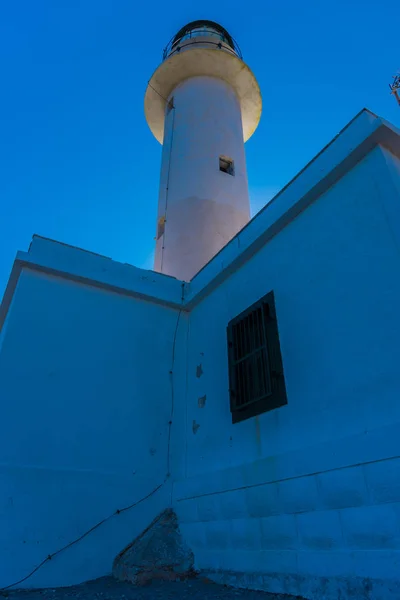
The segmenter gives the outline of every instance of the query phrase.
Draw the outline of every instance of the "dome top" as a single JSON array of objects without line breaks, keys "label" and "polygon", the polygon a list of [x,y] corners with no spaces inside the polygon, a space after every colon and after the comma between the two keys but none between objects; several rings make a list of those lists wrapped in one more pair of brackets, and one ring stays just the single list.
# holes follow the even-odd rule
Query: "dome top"
[{"label": "dome top", "polygon": [[181,40],[185,36],[195,31],[208,30],[214,31],[222,35],[226,42],[234,49],[234,43],[233,39],[227,31],[227,30],[217,23],[209,20],[197,20],[189,23],[180,29],[171,42],[174,44]]},{"label": "dome top", "polygon": [[205,43],[212,44],[210,37],[215,40],[215,46],[221,47],[221,43],[227,49],[234,52],[240,59],[242,56],[239,47],[228,31],[216,22],[208,20],[197,20],[189,23],[182,27],[170,41],[164,50],[163,55],[163,60],[175,52],[180,50],[182,42],[185,44],[192,38],[201,38],[206,36],[210,41]]}]

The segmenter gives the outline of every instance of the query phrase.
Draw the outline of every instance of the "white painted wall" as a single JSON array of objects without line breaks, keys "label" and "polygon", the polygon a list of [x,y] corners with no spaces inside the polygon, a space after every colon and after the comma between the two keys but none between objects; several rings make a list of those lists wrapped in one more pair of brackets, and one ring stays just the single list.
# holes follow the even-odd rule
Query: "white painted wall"
[{"label": "white painted wall", "polygon": [[[0,437],[0,588],[24,577],[47,556],[81,535],[102,519],[122,508],[138,501],[163,482],[167,472],[168,423],[171,415],[171,362],[178,311],[158,304],[25,269],[21,273],[3,335],[0,363],[0,419],[2,433]],[[168,482],[160,491],[135,508],[116,516],[81,541],[48,562],[22,586],[29,587],[69,585],[110,573],[114,557],[127,544],[170,502],[170,486]],[[76,267],[111,278],[114,264],[115,280],[133,279],[140,270],[114,263],[110,260],[46,241],[37,241],[31,251],[37,260],[56,256],[60,266]],[[167,293],[172,280],[165,278],[165,288],[158,280],[158,294]],[[150,285],[147,272],[141,271],[142,285]],[[181,348],[185,340],[178,329],[177,343]],[[174,366],[179,367],[180,351],[176,348]],[[172,443],[171,462],[176,453]]]},{"label": "white painted wall", "polygon": [[[166,117],[165,124],[160,183],[158,218],[166,216],[165,233],[156,243],[155,270],[188,281],[249,221],[249,199],[240,104],[233,89],[224,81],[210,77],[193,77],[180,84],[172,93],[174,107]],[[234,160],[235,176],[219,171],[219,158],[223,154]]]},{"label": "white painted wall", "polygon": [[[362,598],[399,598],[398,569],[400,557],[400,448],[398,440],[400,421],[400,389],[398,359],[400,352],[400,272],[399,249],[400,197],[393,157],[378,147],[275,236],[196,306],[190,315],[188,350],[188,385],[185,403],[187,436],[181,479],[174,487],[175,503],[185,536],[194,550],[198,568],[209,570],[215,579],[233,584],[301,595],[311,599]],[[232,426],[229,406],[226,328],[229,321],[268,292],[274,289],[288,399],[288,405]],[[229,257],[229,247],[222,252]]]},{"label": "white painted wall", "polygon": [[[173,390],[173,409],[170,465],[174,483],[130,511],[120,514],[48,563],[23,585],[29,587],[66,585],[109,573],[114,556],[173,499],[183,532],[194,551],[198,567],[210,571],[212,577],[231,583],[302,595],[313,600],[344,598],[398,599],[397,567],[400,556],[400,465],[398,435],[400,417],[398,369],[400,318],[399,313],[400,193],[399,160],[378,146],[340,179],[334,180],[376,140],[382,122],[366,112],[358,118],[185,288],[185,307],[192,313],[179,312],[182,288],[179,281],[36,237],[28,254],[18,253],[18,263],[24,265],[1,336],[0,379],[2,435],[0,439],[0,587],[24,577],[47,556],[88,530],[99,520],[140,499],[162,482],[167,470],[167,442]],[[289,405],[233,426],[229,412],[226,327],[229,320],[273,288],[275,295]]]}]

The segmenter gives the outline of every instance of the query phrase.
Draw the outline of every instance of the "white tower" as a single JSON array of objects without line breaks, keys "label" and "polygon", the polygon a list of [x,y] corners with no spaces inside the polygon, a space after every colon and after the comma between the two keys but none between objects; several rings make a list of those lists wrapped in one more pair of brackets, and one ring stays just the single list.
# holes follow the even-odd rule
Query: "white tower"
[{"label": "white tower", "polygon": [[261,95],[256,79],[242,59],[238,46],[226,30],[212,21],[201,20],[189,23],[178,32],[164,50],[163,61],[151,78],[145,94],[145,114],[149,127],[158,141],[163,144],[154,270],[188,281],[212,258],[216,255],[249,220],[250,212],[244,145],[256,129],[261,115]]}]

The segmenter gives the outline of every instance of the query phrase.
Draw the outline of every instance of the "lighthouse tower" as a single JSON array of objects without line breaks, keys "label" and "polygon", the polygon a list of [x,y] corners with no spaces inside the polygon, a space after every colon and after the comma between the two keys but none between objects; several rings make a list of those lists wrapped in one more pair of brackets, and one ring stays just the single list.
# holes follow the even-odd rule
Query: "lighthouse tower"
[{"label": "lighthouse tower", "polygon": [[172,39],[164,50],[162,62],[149,81],[145,97],[145,113],[148,125],[158,141],[163,145],[156,236],[155,270],[188,282],[211,258],[216,255],[249,220],[250,210],[244,144],[256,130],[261,114],[261,95],[256,79],[242,59],[240,49],[232,37],[223,27],[212,21],[202,20],[186,24]]}]

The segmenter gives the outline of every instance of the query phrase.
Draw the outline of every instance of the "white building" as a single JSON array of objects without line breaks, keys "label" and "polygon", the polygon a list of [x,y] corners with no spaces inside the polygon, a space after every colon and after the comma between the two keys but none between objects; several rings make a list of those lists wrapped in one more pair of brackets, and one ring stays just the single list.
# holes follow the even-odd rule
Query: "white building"
[{"label": "white building", "polygon": [[[157,110],[166,110],[173,95],[177,122],[176,163],[170,167],[170,202],[165,223],[165,271],[160,261],[162,239],[157,242],[156,270],[177,274],[200,270],[187,282],[159,273],[140,269],[54,241],[35,236],[28,252],[18,252],[0,310],[0,362],[1,434],[0,588],[21,580],[41,562],[118,509],[135,504],[130,510],[118,513],[75,544],[44,563],[22,586],[32,587],[69,585],[110,573],[113,557],[167,506],[176,509],[183,536],[195,554],[195,566],[217,581],[298,595],[311,599],[362,598],[396,599],[400,598],[400,385],[399,378],[400,332],[400,136],[392,125],[363,109],[262,211],[237,233],[248,214],[245,162],[238,126],[238,92],[222,73],[198,74],[170,88]],[[207,164],[199,122],[210,93],[210,108],[227,99],[229,120],[237,125],[221,146],[222,132],[211,135],[213,160]],[[215,61],[241,61],[226,48],[231,41],[220,27],[205,22],[206,32],[222,46],[201,47],[194,31],[184,42],[199,44],[181,53],[214,53]],[[177,183],[192,150],[194,168],[215,170],[204,188],[195,174]],[[185,146],[183,137],[191,118],[184,99],[195,96],[193,130],[197,135]],[[161,122],[149,118],[150,91],[146,97],[146,116],[155,135],[163,140]],[[162,170],[158,220],[165,215],[166,178]],[[227,228],[220,238],[207,212],[208,206]],[[234,162],[234,175],[219,171],[220,157]],[[187,214],[178,203],[196,196]],[[180,228],[189,228],[202,238],[199,244]],[[259,102],[258,88],[253,77],[254,103]],[[224,184],[233,186],[230,205]],[[208,263],[210,247],[213,253],[226,244]],[[164,150],[163,171],[169,161]],[[169,135],[167,116],[164,139]]]},{"label": "white building", "polygon": [[145,98],[145,110],[147,121],[153,134],[163,145],[156,240],[155,270],[188,281],[232,239],[250,220],[250,210],[244,144],[257,128],[261,114],[261,95],[256,79],[248,67],[241,59],[240,49],[227,31],[212,21],[196,21],[182,28],[172,39],[164,51],[164,60],[154,73],[148,85]]}]

